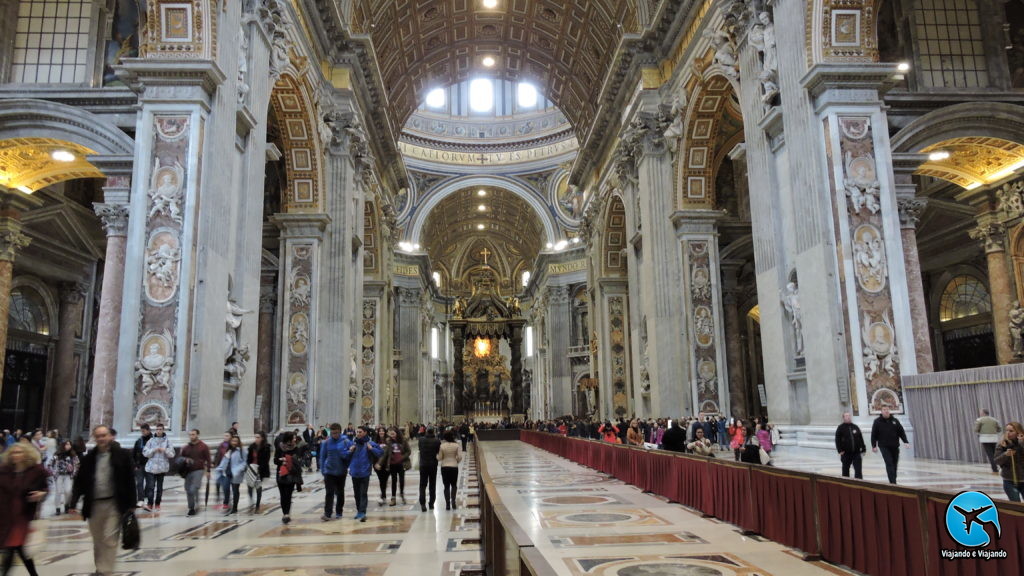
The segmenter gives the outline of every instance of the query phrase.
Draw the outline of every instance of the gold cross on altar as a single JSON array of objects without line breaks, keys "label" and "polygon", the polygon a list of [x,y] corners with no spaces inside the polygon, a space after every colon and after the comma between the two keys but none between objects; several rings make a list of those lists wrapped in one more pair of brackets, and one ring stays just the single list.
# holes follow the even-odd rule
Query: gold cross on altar
[{"label": "gold cross on altar", "polygon": [[484,265],[487,266],[488,264],[487,260],[488,258],[492,253],[485,247],[479,254],[483,257],[484,261]]}]

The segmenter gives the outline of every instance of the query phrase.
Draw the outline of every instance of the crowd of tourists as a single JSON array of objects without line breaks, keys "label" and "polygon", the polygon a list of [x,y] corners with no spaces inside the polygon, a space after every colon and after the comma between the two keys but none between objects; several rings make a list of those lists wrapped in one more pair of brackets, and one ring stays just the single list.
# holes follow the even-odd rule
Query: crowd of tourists
[{"label": "crowd of tourists", "polygon": [[[241,486],[247,486],[250,513],[259,513],[265,487],[274,483],[279,491],[282,523],[289,524],[294,492],[302,490],[307,475],[315,468],[323,477],[325,487],[323,521],[343,518],[346,480],[350,478],[356,510],[353,519],[366,522],[371,477],[376,477],[379,490],[378,506],[396,506],[398,500],[406,504],[405,473],[413,468],[413,445],[418,452],[419,502],[422,512],[435,508],[437,475],[439,471],[446,510],[457,509],[458,470],[466,444],[475,434],[474,424],[429,426],[410,423],[403,427],[331,425],[279,431],[271,442],[265,432],[257,432],[251,443],[243,443],[235,421],[216,447],[207,446],[197,428],[189,431],[188,441],[176,446],[162,424],[140,426],[140,436],[128,447],[122,447],[113,428],[100,425],[93,430],[93,447],[88,450],[83,439],[61,439],[56,431],[27,433],[3,431],[0,441],[0,502],[8,503],[8,514],[0,516],[0,544],[3,550],[1,574],[7,574],[17,554],[30,575],[38,574],[28,549],[31,522],[40,516],[40,505],[52,495],[56,515],[78,513],[87,521],[93,541],[97,574],[112,574],[123,528],[138,507],[155,515],[160,513],[165,478],[169,473],[184,478],[188,516],[196,516],[201,505],[208,505],[211,483],[214,487],[215,507],[227,515],[238,514]],[[205,483],[205,498],[200,502],[200,493]]]}]

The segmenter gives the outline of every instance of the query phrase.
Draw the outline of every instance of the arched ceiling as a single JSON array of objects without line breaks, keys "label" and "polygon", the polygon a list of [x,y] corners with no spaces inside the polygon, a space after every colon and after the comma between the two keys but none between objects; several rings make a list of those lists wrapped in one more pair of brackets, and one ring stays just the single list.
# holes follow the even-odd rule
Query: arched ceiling
[{"label": "arched ceiling", "polygon": [[[499,0],[496,8],[486,9],[480,0],[355,0],[351,22],[354,33],[368,35],[373,46],[387,98],[391,104],[393,128],[397,132],[431,88],[450,85],[476,75],[485,75],[514,81],[529,80],[564,112],[575,128],[588,127],[596,116],[601,89],[624,34],[641,33],[635,0],[594,0],[567,2],[562,0]],[[492,68],[485,67],[482,62],[488,55],[497,61]]]},{"label": "arched ceiling", "polygon": [[986,137],[964,137],[945,140],[922,149],[921,153],[948,152],[948,157],[941,160],[929,160],[921,165],[916,174],[940,178],[954,183],[967,189],[972,189],[982,184],[997,181],[1008,176],[1024,162],[1024,145],[998,138]]},{"label": "arched ceiling", "polygon": [[[48,138],[13,138],[0,141],[0,185],[12,188],[17,188],[29,193],[59,182],[81,178],[104,178],[103,174],[85,158],[95,152],[84,146],[70,142]],[[72,160],[58,161],[52,156],[55,151],[70,152],[73,156]]]},{"label": "arched ceiling", "polygon": [[[513,277],[523,266],[533,262],[539,252],[546,237],[543,225],[538,215],[528,203],[513,192],[496,188],[486,188],[487,196],[478,196],[479,186],[460,190],[448,196],[432,209],[426,220],[420,240],[431,259],[434,269],[444,269],[446,278],[455,290],[461,289],[457,283],[471,269],[485,263],[481,253],[485,246],[488,250],[487,264],[498,271],[503,288],[515,287]],[[486,206],[486,211],[479,211],[480,205]]]}]

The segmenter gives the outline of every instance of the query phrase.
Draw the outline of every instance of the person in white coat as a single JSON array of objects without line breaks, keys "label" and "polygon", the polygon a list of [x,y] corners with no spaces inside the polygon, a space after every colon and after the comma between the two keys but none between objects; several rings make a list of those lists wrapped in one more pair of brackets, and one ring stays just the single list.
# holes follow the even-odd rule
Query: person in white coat
[{"label": "person in white coat", "polygon": [[147,443],[143,450],[143,454],[148,460],[145,467],[145,490],[147,502],[144,509],[148,511],[155,509],[159,511],[161,502],[164,476],[169,470],[171,461],[174,457],[175,451],[169,439],[165,433],[165,427],[161,424],[157,424],[155,434]]}]

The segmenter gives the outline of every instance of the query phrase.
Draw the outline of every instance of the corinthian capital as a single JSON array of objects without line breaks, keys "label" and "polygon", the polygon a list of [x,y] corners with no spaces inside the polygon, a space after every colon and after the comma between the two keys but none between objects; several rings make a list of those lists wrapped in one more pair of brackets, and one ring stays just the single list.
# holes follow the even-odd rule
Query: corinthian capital
[{"label": "corinthian capital", "polygon": [[108,236],[125,236],[127,233],[129,210],[127,205],[114,203],[93,203],[94,211],[100,219],[105,230]]},{"label": "corinthian capital", "polygon": [[915,229],[927,204],[927,199],[907,197],[905,198],[897,198],[898,213],[902,228]]},{"label": "corinthian capital", "polygon": [[1005,251],[1005,228],[1002,224],[996,223],[991,223],[987,224],[982,224],[969,232],[969,237],[982,243],[986,253]]},{"label": "corinthian capital", "polygon": [[20,222],[10,217],[0,219],[0,261],[4,261],[13,262],[18,252],[23,248],[29,245],[31,241],[29,237],[21,233],[22,226]]}]

